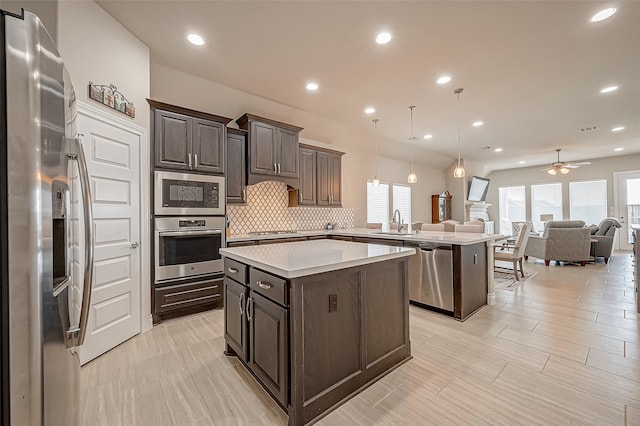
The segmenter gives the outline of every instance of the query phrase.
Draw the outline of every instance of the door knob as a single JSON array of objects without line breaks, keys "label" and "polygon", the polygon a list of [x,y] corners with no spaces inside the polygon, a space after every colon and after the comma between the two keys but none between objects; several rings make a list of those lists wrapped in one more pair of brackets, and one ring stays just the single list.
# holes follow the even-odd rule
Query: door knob
[{"label": "door knob", "polygon": [[140,246],[140,242],[133,242],[132,244],[131,242],[130,249],[135,249],[139,247]]}]

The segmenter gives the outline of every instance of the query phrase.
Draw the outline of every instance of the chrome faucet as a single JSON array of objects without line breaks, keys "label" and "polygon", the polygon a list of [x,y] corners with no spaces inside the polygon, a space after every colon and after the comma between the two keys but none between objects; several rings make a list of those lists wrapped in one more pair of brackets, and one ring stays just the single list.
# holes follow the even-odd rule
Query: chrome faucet
[{"label": "chrome faucet", "polygon": [[401,215],[399,210],[397,209],[396,208],[393,214],[392,221],[392,222],[396,222],[396,212],[397,214],[397,222],[398,226],[397,228],[397,232],[401,232],[403,226],[401,222]]}]

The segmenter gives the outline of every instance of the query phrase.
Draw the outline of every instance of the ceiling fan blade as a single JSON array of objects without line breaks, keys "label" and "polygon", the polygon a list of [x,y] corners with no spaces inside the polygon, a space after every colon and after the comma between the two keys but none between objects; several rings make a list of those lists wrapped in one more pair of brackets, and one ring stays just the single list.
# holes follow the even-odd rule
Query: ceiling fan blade
[{"label": "ceiling fan blade", "polygon": [[564,166],[564,167],[572,169],[579,168],[580,166],[581,165],[573,164],[568,164]]},{"label": "ceiling fan blade", "polygon": [[587,161],[587,162],[572,163],[572,165],[578,166],[585,165],[589,165],[592,163]]}]

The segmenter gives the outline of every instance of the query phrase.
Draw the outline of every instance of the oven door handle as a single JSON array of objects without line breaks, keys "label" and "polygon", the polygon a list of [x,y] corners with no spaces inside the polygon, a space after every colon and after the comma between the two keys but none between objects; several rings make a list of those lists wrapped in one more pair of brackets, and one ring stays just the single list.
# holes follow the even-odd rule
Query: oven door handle
[{"label": "oven door handle", "polygon": [[205,235],[218,234],[222,234],[223,230],[207,230],[199,231],[193,230],[195,231],[158,231],[158,235],[163,237],[166,236],[190,236]]}]

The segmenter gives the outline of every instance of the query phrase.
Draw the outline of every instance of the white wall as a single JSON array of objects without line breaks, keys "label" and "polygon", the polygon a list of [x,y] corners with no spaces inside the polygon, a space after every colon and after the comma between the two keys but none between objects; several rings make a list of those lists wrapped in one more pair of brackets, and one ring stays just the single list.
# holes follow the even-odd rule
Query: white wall
[{"label": "white wall", "polygon": [[136,109],[136,116],[132,121],[145,129],[149,129],[149,108],[145,99],[149,97],[150,78],[149,59],[149,49],[93,1],[58,1],[58,47],[72,78],[78,100],[96,105],[108,112],[122,118],[128,119],[128,117],[108,107],[103,106],[88,98],[88,85],[90,81],[96,84],[112,84],[133,103]]},{"label": "white wall", "polygon": [[487,199],[487,203],[493,204],[489,209],[490,218],[496,221],[496,227],[499,227],[499,200],[498,195],[499,187],[516,186],[525,185],[527,213],[527,220],[531,221],[531,185],[535,184],[560,182],[562,186],[563,208],[563,219],[569,219],[569,182],[576,181],[607,179],[607,198],[608,216],[613,215],[615,211],[614,198],[614,172],[640,170],[640,154],[620,156],[588,160],[593,164],[582,166],[577,169],[573,169],[569,174],[552,176],[544,172],[545,166],[537,166],[491,172],[488,176],[491,180]]},{"label": "white wall", "polygon": [[[261,116],[303,127],[301,134],[302,142],[346,152],[343,157],[342,170],[343,206],[354,209],[355,226],[364,226],[366,222],[366,179],[372,179],[375,172],[375,158],[372,134],[355,129],[338,122],[331,120],[193,76],[152,62],[151,67],[151,98],[160,101],[235,119],[248,112]],[[418,178],[418,183],[414,185],[413,196],[412,215],[415,220],[423,219],[430,222],[430,195],[441,192],[444,188],[444,171],[416,164],[414,168]],[[388,158],[380,157],[378,175],[381,180],[389,182],[405,183],[410,169],[409,163]]]}]

